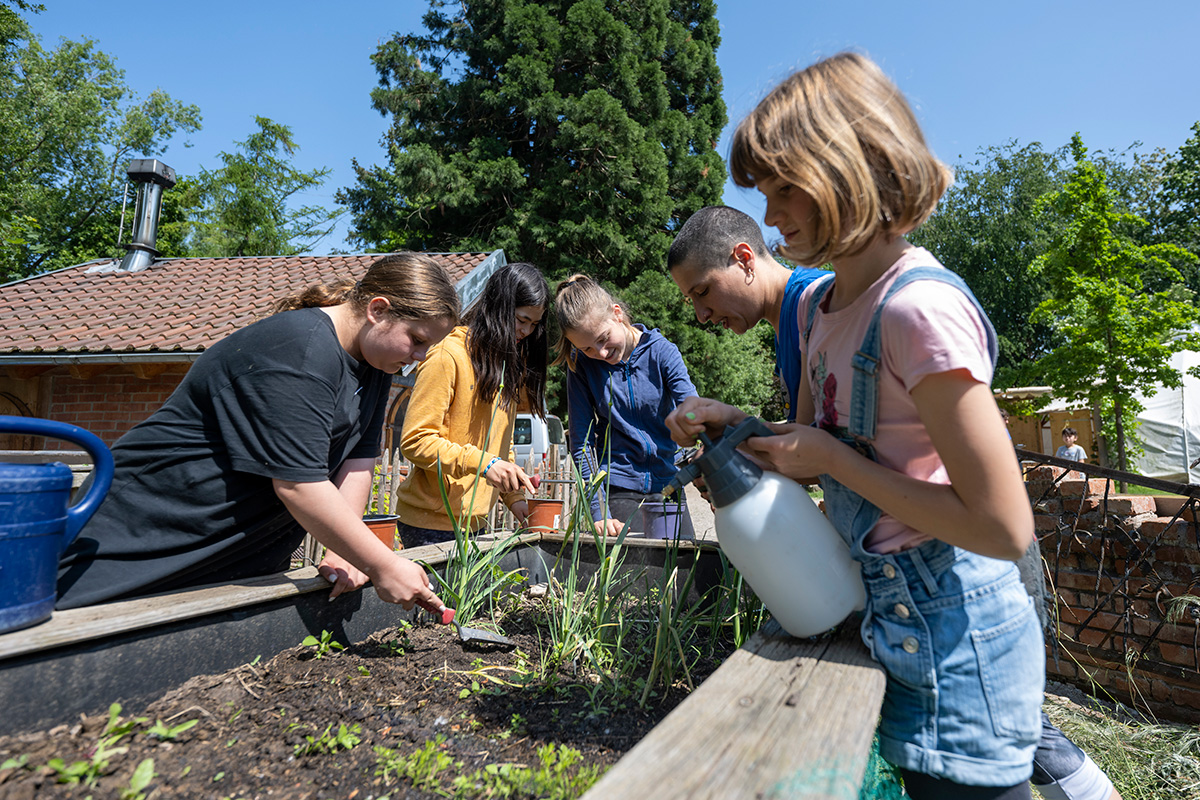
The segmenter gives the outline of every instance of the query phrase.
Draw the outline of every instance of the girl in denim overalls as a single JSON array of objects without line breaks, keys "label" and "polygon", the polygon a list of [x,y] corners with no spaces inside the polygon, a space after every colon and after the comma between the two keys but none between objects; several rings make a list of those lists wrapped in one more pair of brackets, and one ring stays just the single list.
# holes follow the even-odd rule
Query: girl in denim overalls
[{"label": "girl in denim overalls", "polygon": [[[996,354],[992,327],[963,282],[903,237],[931,214],[950,180],[949,171],[930,154],[906,101],[875,64],[856,54],[840,54],[799,72],[772,91],[738,127],[732,144],[731,169],[736,183],[757,188],[767,199],[766,221],[784,236],[782,254],[803,265],[832,264],[834,275],[807,288],[798,305],[805,368],[798,396],[797,424],[774,426],[780,435],[748,440],[748,449],[774,470],[807,483],[820,476],[827,512],[861,564],[868,598],[862,629],[863,639],[889,675],[879,730],[882,754],[901,768],[909,795],[920,798],[1028,798],[1033,755],[1039,738],[1045,654],[1035,611],[1014,563],[1032,542],[1033,521],[1021,474],[989,385]],[[690,399],[667,419],[677,441],[690,444],[706,426],[714,434],[745,416],[740,410],[710,400]]]}]

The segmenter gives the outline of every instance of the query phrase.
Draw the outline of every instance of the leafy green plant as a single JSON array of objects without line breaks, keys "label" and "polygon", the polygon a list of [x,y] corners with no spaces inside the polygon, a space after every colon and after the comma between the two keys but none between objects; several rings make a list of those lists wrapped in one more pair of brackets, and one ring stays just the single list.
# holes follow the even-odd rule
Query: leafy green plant
[{"label": "leafy green plant", "polygon": [[7,759],[0,764],[0,771],[11,769],[31,769],[28,765],[28,754],[23,754],[17,757]]},{"label": "leafy green plant", "polygon": [[362,740],[358,735],[361,731],[361,726],[357,724],[348,726],[341,724],[336,733],[332,733],[332,725],[328,726],[319,736],[306,736],[304,743],[295,746],[294,751],[295,755],[300,756],[321,753],[335,753],[341,750],[349,750],[358,745]]},{"label": "leafy green plant", "polygon": [[147,731],[147,734],[164,741],[174,740],[181,734],[195,726],[200,722],[197,719],[187,721],[175,726],[168,726],[160,720],[156,720],[155,724]]},{"label": "leafy green plant", "polygon": [[457,777],[453,783],[454,798],[535,797],[547,800],[568,800],[582,796],[598,779],[604,770],[595,766],[581,766],[582,756],[578,750],[549,744],[538,749],[538,763],[533,767],[510,764],[489,765],[471,774]]},{"label": "leafy green plant", "polygon": [[144,791],[156,777],[154,766],[155,762],[151,757],[142,761],[135,770],[130,780],[128,787],[122,790],[119,796],[120,800],[145,800],[146,796]]},{"label": "leafy green plant", "polygon": [[312,647],[316,648],[315,658],[321,658],[333,651],[339,651],[344,649],[344,645],[334,640],[332,633],[326,630],[322,630],[319,639],[311,634],[301,642],[302,646]]},{"label": "leafy green plant", "polygon": [[89,787],[94,787],[99,778],[106,772],[112,757],[128,752],[128,747],[118,747],[117,744],[137,726],[146,722],[147,718],[142,717],[123,720],[120,716],[121,704],[114,703],[110,706],[108,720],[87,761],[76,761],[68,764],[61,758],[51,758],[46,765],[55,774],[57,783],[73,784],[82,783]]},{"label": "leafy green plant", "polygon": [[439,734],[434,739],[426,741],[422,747],[408,755],[401,755],[389,748],[377,747],[375,751],[377,756],[375,775],[382,777],[385,785],[392,783],[399,777],[407,778],[415,788],[435,790],[439,787],[439,774],[453,767],[461,766],[441,750],[446,738]]},{"label": "leafy green plant", "polygon": [[394,655],[402,655],[408,652],[411,648],[411,642],[410,638],[411,624],[405,620],[401,620],[397,627],[399,632],[396,637],[388,640],[381,645],[388,650]]}]

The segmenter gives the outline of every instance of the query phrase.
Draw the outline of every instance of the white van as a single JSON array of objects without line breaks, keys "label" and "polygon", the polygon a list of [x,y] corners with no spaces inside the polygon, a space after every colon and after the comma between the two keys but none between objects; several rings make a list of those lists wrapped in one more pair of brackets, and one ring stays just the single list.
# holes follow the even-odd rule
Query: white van
[{"label": "white van", "polygon": [[543,420],[529,414],[518,414],[515,421],[513,437],[513,448],[516,458],[516,464],[524,468],[530,459],[535,465],[546,460],[552,443],[558,445],[559,462],[555,469],[564,470],[570,461],[570,457],[562,423],[557,416],[549,415]]}]

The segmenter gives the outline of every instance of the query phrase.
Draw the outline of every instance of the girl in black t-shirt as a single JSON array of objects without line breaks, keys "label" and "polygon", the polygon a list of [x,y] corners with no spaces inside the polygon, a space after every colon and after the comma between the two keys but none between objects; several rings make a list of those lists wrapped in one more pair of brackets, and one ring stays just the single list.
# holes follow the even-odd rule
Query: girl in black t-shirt
[{"label": "girl in black t-shirt", "polygon": [[361,278],[313,287],[276,305],[277,313],[236,332],[202,354],[165,405],[115,443],[115,480],[103,504],[59,562],[59,609],[279,571],[308,531],[331,550],[319,570],[334,583],[333,595],[370,580],[384,601],[441,610],[422,568],[390,551],[361,521],[371,486],[392,375],[406,365],[424,358],[429,348],[447,335],[459,318],[459,301],[445,269],[427,257],[409,253],[381,257]]}]

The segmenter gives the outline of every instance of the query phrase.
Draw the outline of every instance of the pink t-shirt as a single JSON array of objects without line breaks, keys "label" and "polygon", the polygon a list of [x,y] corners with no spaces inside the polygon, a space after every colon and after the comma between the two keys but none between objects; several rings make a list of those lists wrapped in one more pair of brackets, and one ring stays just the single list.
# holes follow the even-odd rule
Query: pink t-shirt
[{"label": "pink t-shirt", "polygon": [[[922,480],[949,485],[949,476],[920,419],[910,393],[927,375],[965,369],[973,380],[990,385],[993,367],[988,351],[986,329],[972,302],[954,286],[930,280],[917,280],[895,293],[882,313],[880,334],[882,361],[880,372],[877,433],[873,444],[880,464]],[[902,272],[915,267],[942,266],[925,248],[914,248],[906,252],[886,273],[848,306],[835,312],[826,311],[832,288],[817,311],[804,353],[819,427],[847,437],[853,376],[851,357],[859,349],[873,313],[888,288]],[[892,553],[918,545],[932,538],[884,514],[863,542],[869,552]],[[810,285],[800,299],[798,310],[802,334],[813,291]]]}]

